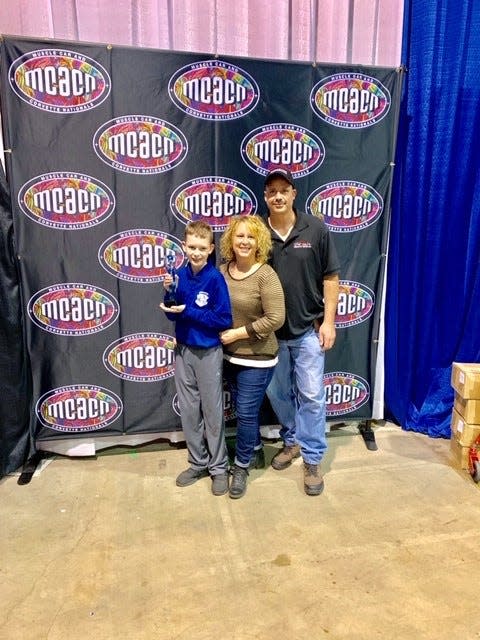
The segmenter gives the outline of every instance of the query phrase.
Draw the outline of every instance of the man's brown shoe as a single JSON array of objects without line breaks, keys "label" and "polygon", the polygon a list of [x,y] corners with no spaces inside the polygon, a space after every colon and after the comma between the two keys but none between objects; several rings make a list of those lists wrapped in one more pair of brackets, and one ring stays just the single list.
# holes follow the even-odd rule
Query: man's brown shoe
[{"label": "man's brown shoe", "polygon": [[286,468],[291,465],[292,461],[300,456],[300,445],[293,445],[291,446],[285,445],[280,452],[275,455],[271,461],[271,465],[274,469],[278,470],[282,470]]},{"label": "man's brown shoe", "polygon": [[315,496],[321,494],[324,488],[324,481],[322,476],[319,471],[319,465],[306,463],[304,461],[304,490],[307,495]]}]

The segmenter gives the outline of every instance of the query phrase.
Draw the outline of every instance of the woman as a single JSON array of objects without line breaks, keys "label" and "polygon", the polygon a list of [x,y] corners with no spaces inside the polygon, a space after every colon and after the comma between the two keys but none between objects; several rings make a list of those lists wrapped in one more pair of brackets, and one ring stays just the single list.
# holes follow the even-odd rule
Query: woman
[{"label": "woman", "polygon": [[220,245],[221,255],[224,261],[220,268],[225,278],[229,291],[233,315],[233,328],[222,332],[220,338],[224,348],[224,376],[233,388],[237,417],[236,452],[229,492],[230,498],[241,498],[246,492],[248,470],[256,449],[261,447],[259,423],[259,411],[277,361],[278,346],[274,331],[283,325],[285,317],[285,307],[283,290],[275,271],[266,263],[272,246],[270,232],[261,218],[256,216],[234,216],[221,238]]}]

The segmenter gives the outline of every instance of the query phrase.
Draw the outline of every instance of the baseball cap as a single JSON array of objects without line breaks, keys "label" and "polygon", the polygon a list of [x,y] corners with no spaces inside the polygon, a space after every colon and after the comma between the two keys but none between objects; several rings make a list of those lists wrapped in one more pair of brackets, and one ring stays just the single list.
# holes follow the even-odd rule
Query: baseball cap
[{"label": "baseball cap", "polygon": [[267,175],[265,179],[265,184],[264,182],[265,188],[269,183],[269,182],[275,178],[282,178],[289,182],[289,184],[295,189],[295,183],[293,177],[291,173],[288,169],[282,167],[271,170]]}]

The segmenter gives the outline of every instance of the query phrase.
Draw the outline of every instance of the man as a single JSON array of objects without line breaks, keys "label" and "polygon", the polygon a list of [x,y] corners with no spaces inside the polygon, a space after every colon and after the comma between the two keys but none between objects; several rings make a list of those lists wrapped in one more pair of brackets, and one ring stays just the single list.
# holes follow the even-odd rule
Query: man
[{"label": "man", "polygon": [[304,488],[307,495],[318,495],[323,492],[324,482],[318,467],[327,448],[325,392],[323,381],[325,351],[333,347],[336,335],[335,320],[339,288],[339,263],[328,229],[321,219],[295,210],[294,203],[297,193],[292,175],[287,169],[277,168],[268,174],[265,181],[264,197],[268,210],[267,221],[271,230],[273,245],[271,263],[278,275],[284,289],[286,308],[286,323],[276,333],[279,344],[279,360],[267,392],[268,397],[281,425],[280,433],[284,446],[271,462],[273,469],[282,470],[288,467],[296,457],[303,456]]}]

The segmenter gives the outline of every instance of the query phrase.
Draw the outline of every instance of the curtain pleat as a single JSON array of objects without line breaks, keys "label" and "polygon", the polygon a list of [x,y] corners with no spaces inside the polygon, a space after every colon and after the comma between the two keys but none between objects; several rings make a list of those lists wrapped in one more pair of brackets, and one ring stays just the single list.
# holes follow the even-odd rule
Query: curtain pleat
[{"label": "curtain pleat", "polygon": [[226,55],[319,62],[349,63],[385,66],[397,66],[400,62],[403,3],[395,0],[275,0],[142,0],[19,0],[3,0],[0,4],[0,31],[5,34],[32,37],[72,40]]}]

